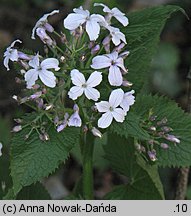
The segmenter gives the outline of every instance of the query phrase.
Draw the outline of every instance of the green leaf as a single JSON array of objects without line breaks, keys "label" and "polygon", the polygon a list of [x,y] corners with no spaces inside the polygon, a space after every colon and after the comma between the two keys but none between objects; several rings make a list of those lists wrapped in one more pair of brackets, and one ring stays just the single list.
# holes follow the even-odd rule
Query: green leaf
[{"label": "green leaf", "polygon": [[118,186],[111,192],[106,195],[104,199],[117,199],[134,200],[139,199],[143,200],[154,199],[164,199],[163,189],[159,177],[158,173],[157,166],[146,164],[139,155],[135,154],[135,149],[133,144],[129,142],[125,139],[120,137],[115,134],[110,134],[108,138],[108,143],[105,147],[106,159],[110,162],[111,166],[114,170],[120,174],[125,175],[128,179],[127,184]]},{"label": "green leaf", "polygon": [[123,31],[127,38],[128,47],[130,54],[126,61],[126,65],[129,70],[127,77],[129,81],[133,82],[134,86],[132,87],[138,92],[139,92],[148,78],[150,68],[150,64],[153,57],[157,49],[157,46],[160,39],[160,35],[163,28],[167,20],[173,12],[184,10],[177,6],[168,6],[164,6],[154,7],[135,12],[130,13],[128,16],[130,24],[126,27]]},{"label": "green leaf", "polygon": [[57,133],[54,127],[50,127],[48,132],[50,139],[49,141],[41,141],[37,132],[34,129],[28,140],[25,140],[25,136],[29,133],[31,129],[30,127],[26,127],[20,132],[15,135],[12,141],[11,154],[11,174],[13,181],[13,185],[14,193],[16,194],[20,191],[22,187],[30,185],[40,180],[55,171],[59,164],[65,161],[74,145],[79,141],[79,129],[75,128],[67,128],[61,133]]},{"label": "green leaf", "polygon": [[176,103],[166,98],[157,96],[145,95],[138,95],[136,98],[136,102],[132,110],[135,115],[139,115],[140,119],[144,119],[144,116],[148,116],[149,110],[152,109],[152,111],[158,118],[156,119],[160,120],[166,117],[168,121],[167,125],[173,129],[172,133],[180,139],[180,144],[174,145],[173,143],[169,145],[171,147],[167,150],[165,150],[156,145],[156,148],[158,161],[157,162],[158,165],[167,166],[190,166],[191,164],[191,126],[191,116],[183,111]]},{"label": "green leaf", "polygon": [[25,187],[19,192],[17,196],[15,196],[13,188],[9,189],[8,193],[7,194],[3,199],[6,200],[38,200],[50,200],[51,198],[49,194],[41,183],[37,182],[39,183],[34,184],[30,186]]},{"label": "green leaf", "polygon": [[149,135],[141,126],[141,120],[139,116],[134,114],[133,112],[129,112],[126,117],[125,121],[122,123],[113,122],[110,128],[110,131],[119,135],[119,136],[123,136],[126,138],[130,137],[134,137],[138,139],[145,140],[149,140],[150,136]]}]

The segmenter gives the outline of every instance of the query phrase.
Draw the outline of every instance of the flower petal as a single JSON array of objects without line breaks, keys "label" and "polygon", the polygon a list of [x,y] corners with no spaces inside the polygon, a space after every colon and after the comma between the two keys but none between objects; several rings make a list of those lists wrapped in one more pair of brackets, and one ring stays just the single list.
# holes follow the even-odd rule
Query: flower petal
[{"label": "flower petal", "polygon": [[29,62],[29,66],[33,67],[34,68],[38,68],[40,65],[39,55],[38,54],[34,56]]},{"label": "flower petal", "polygon": [[100,30],[100,26],[96,21],[92,20],[88,20],[86,23],[86,30],[90,39],[90,41],[95,41],[99,36]]},{"label": "flower petal", "polygon": [[84,75],[76,69],[74,69],[73,71],[72,69],[70,76],[71,74],[71,79],[73,84],[80,87],[84,84],[86,83],[86,81]]},{"label": "flower petal", "polygon": [[116,65],[122,69],[123,71],[127,72],[127,70],[124,65],[124,62],[123,57],[122,59],[121,57],[117,59],[116,64]]},{"label": "flower petal", "polygon": [[121,103],[123,99],[124,95],[124,93],[122,89],[115,89],[117,90],[113,90],[110,95],[109,100],[110,105],[114,108],[118,107]]},{"label": "flower petal", "polygon": [[114,111],[112,113],[112,114],[114,118],[117,122],[121,122],[122,123],[125,119],[125,115],[126,115],[125,111],[120,108],[118,108],[114,109]]},{"label": "flower petal", "polygon": [[4,59],[3,65],[4,63],[4,65],[7,69],[8,72],[10,69],[8,63],[9,65],[9,56],[6,56]]},{"label": "flower petal", "polygon": [[102,128],[106,128],[109,127],[112,122],[113,118],[113,116],[111,112],[109,111],[104,114],[102,116],[98,121],[98,127]]},{"label": "flower petal", "polygon": [[116,65],[112,65],[109,69],[109,73],[108,78],[110,85],[115,86],[121,86],[123,81],[123,79],[122,74],[120,70]]},{"label": "flower petal", "polygon": [[120,105],[126,113],[127,111],[128,113],[130,106],[132,106],[135,102],[135,96],[133,94],[136,92],[133,90],[129,92],[127,92],[125,93],[122,101]]},{"label": "flower petal", "polygon": [[72,87],[68,93],[70,99],[71,98],[73,100],[75,100],[82,95],[84,91],[83,88],[77,86],[73,86],[75,87]]},{"label": "flower petal", "polygon": [[111,61],[107,56],[101,55],[99,56],[97,56],[93,58],[91,67],[94,69],[99,69],[106,68],[111,66]]},{"label": "flower petal", "polygon": [[93,101],[97,101],[100,97],[100,93],[97,89],[90,87],[86,87],[88,88],[85,88],[84,92],[86,97],[90,100],[91,98]]},{"label": "flower petal", "polygon": [[19,56],[18,55],[18,51],[15,49],[14,49],[10,52],[10,56],[9,57],[11,61],[18,61]]},{"label": "flower petal", "polygon": [[102,79],[102,74],[103,73],[99,72],[96,71],[92,73],[88,79],[86,83],[88,87],[93,87],[97,86],[101,83]]},{"label": "flower petal", "polygon": [[22,43],[22,41],[18,39],[14,41],[13,41],[10,46],[9,48],[11,48],[15,46],[15,43],[18,43],[16,42],[21,43]]},{"label": "flower petal", "polygon": [[57,67],[59,66],[59,61],[55,58],[48,58],[44,60],[43,60],[41,64],[41,67],[44,69],[55,69],[55,71],[57,71],[61,68]]},{"label": "flower petal", "polygon": [[56,85],[56,78],[53,72],[46,70],[42,70],[40,71],[39,72],[39,76],[42,82],[47,86],[51,88],[54,88]]},{"label": "flower petal", "polygon": [[94,6],[102,6],[103,7],[103,11],[106,13],[111,13],[111,10],[109,9],[110,8],[105,5],[106,4],[99,3],[94,3]]},{"label": "flower petal", "polygon": [[121,12],[118,8],[113,8],[112,11],[113,15],[123,26],[127,26],[129,24],[129,20],[128,19],[125,15],[125,14]]},{"label": "flower petal", "polygon": [[81,119],[78,112],[74,112],[74,114],[70,117],[68,122],[68,126],[81,127],[82,123]]},{"label": "flower petal", "polygon": [[74,8],[73,11],[77,14],[81,14],[85,16],[85,17],[89,17],[90,16],[90,12],[88,10],[84,10],[82,6],[78,7],[80,8]]},{"label": "flower petal", "polygon": [[70,14],[65,18],[64,23],[64,27],[69,30],[74,30],[84,23],[85,23],[87,16],[86,16],[82,14],[70,13],[72,14]]},{"label": "flower petal", "polygon": [[25,80],[27,83],[27,88],[31,88],[35,83],[38,78],[38,71],[35,69],[32,69],[28,70],[25,74]]},{"label": "flower petal", "polygon": [[108,112],[110,107],[110,105],[108,101],[102,101],[100,102],[95,104],[99,112]]},{"label": "flower petal", "polygon": [[118,53],[115,51],[111,53],[106,55],[106,56],[112,60],[112,61],[116,61],[118,58]]}]

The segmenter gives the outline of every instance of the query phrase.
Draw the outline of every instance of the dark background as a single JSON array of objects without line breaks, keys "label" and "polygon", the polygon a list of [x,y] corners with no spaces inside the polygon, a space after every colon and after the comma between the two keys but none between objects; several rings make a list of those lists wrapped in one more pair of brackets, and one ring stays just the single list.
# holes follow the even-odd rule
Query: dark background
[{"label": "dark background", "polygon": [[[13,119],[20,116],[26,111],[30,111],[27,107],[23,106],[18,107],[12,98],[12,95],[17,95],[22,87],[14,81],[16,74],[14,70],[7,72],[3,66],[3,53],[5,49],[13,40],[18,38],[22,40],[24,45],[28,49],[32,49],[36,51],[43,49],[43,45],[38,39],[34,41],[30,39],[32,29],[36,22],[42,15],[55,9],[60,9],[60,15],[50,19],[50,22],[58,29],[62,28],[63,18],[75,7],[84,5],[91,10],[91,4],[95,1],[87,0],[19,0],[0,0],[0,92],[0,141],[4,146],[4,158],[0,158],[0,175],[4,175],[4,181],[9,175],[8,165],[9,157],[9,148],[11,136],[10,131],[14,124]],[[153,92],[158,92],[176,100],[182,108],[186,110],[187,106],[187,75],[190,69],[191,57],[191,23],[184,14],[177,13],[168,21],[162,34],[161,39],[156,55],[153,60],[150,75],[150,90]],[[73,156],[67,163],[64,169],[62,167],[51,177],[43,180],[44,184],[49,191],[53,199],[61,199],[69,193],[73,187],[75,182],[80,175],[81,167],[80,168],[78,149],[73,152]],[[109,191],[114,184],[118,184],[125,181],[121,176],[118,176],[109,169],[105,160],[101,157],[102,153],[102,149],[98,146],[96,150],[95,161],[95,194],[98,199],[102,197],[105,193]],[[189,16],[191,13],[191,0],[185,0],[174,1],[164,0],[130,0],[126,1],[122,0],[107,0],[103,1],[96,1],[106,3],[110,8],[115,6],[126,12],[137,10],[146,7],[163,4],[173,4],[181,6]],[[165,189],[166,199],[173,199],[176,185],[177,173],[177,169],[161,169],[161,175]],[[187,199],[191,199],[191,185],[188,189]],[[6,188],[12,183],[8,181]]]}]

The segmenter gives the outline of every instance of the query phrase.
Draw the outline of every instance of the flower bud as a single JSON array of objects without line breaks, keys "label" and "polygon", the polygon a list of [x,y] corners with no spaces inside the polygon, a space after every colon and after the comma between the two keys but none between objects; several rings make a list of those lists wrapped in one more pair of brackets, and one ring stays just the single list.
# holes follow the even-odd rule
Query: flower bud
[{"label": "flower bud", "polygon": [[134,84],[126,80],[125,79],[122,83],[123,86],[126,87],[130,87]]},{"label": "flower bud", "polygon": [[14,95],[13,94],[12,98],[17,101],[18,101],[18,96]]},{"label": "flower bud", "polygon": [[22,80],[20,78],[16,77],[15,76],[15,81],[17,84],[21,84],[22,82]]},{"label": "flower bud", "polygon": [[[26,70],[28,70],[30,68],[28,63],[24,61],[20,60],[19,62],[22,67]],[[23,72],[26,73],[26,72],[27,71]],[[22,75],[22,72],[21,73]]]},{"label": "flower bud", "polygon": [[62,44],[68,43],[67,39],[65,34],[61,32],[61,38],[60,38],[62,43],[64,43]]},{"label": "flower bud", "polygon": [[40,85],[39,84],[35,84],[35,86],[34,84],[32,88],[35,90],[39,89],[40,87]]},{"label": "flower bud", "polygon": [[[114,50],[115,51],[119,53],[125,46],[125,43],[121,43],[121,44],[117,46]],[[121,56],[120,55],[120,57],[121,57]]]},{"label": "flower bud", "polygon": [[156,151],[154,150],[150,151],[147,152],[149,157],[152,162],[153,160],[153,162],[157,160],[156,155]]},{"label": "flower bud", "polygon": [[52,33],[54,30],[53,26],[51,25],[47,22],[44,24],[44,28],[49,32]]},{"label": "flower bud", "polygon": [[150,122],[151,121],[155,121],[157,117],[157,116],[152,115],[152,116],[149,117]]},{"label": "flower bud", "polygon": [[44,107],[44,102],[42,98],[38,98],[36,101],[38,108],[41,109]]},{"label": "flower bud", "polygon": [[66,59],[63,55],[62,57],[61,55],[60,60],[63,64],[64,63]]},{"label": "flower bud", "polygon": [[126,51],[122,53],[118,56],[124,59],[131,53],[128,51]]},{"label": "flower bud", "polygon": [[149,130],[155,132],[156,131],[156,127],[154,126],[152,126],[148,129],[151,129]]},{"label": "flower bud", "polygon": [[100,49],[100,45],[97,45],[91,49],[91,54],[93,55],[97,54],[97,53]]},{"label": "flower bud", "polygon": [[167,118],[163,118],[162,120],[157,122],[157,125],[160,126],[164,125],[168,122]]},{"label": "flower bud", "polygon": [[53,108],[53,104],[47,104],[49,105],[45,105],[45,110],[47,111]]},{"label": "flower bud", "polygon": [[173,129],[169,127],[165,126],[164,126],[160,129],[163,129],[161,130],[167,133],[173,131]]},{"label": "flower bud", "polygon": [[14,119],[15,122],[19,124],[23,123],[22,122],[22,119]]},{"label": "flower bud", "polygon": [[88,132],[88,128],[87,125],[84,125],[83,128],[83,132],[86,133]]},{"label": "flower bud", "polygon": [[177,137],[173,135],[167,134],[165,137],[165,139],[171,142],[173,142],[179,144],[180,142],[180,141]]},{"label": "flower bud", "polygon": [[39,91],[29,97],[31,100],[34,100],[40,97],[41,97],[42,93],[43,92]]},{"label": "flower bud", "polygon": [[102,42],[102,43],[104,47],[106,52],[110,53],[110,44],[111,38],[112,37],[109,36],[105,37],[105,38]]},{"label": "flower bud", "polygon": [[103,135],[102,134],[97,128],[93,127],[92,130],[91,130],[93,135],[97,137],[102,138]]},{"label": "flower bud", "polygon": [[162,143],[160,144],[161,148],[166,149],[170,148],[169,147],[169,145],[165,143]]},{"label": "flower bud", "polygon": [[19,59],[26,60],[28,61],[32,59],[33,56],[30,56],[20,51],[18,51],[18,55]]},{"label": "flower bud", "polygon": [[37,28],[36,33],[44,44],[48,44],[49,46],[53,46],[54,45],[54,41],[48,36],[44,28]]},{"label": "flower bud", "polygon": [[2,150],[3,146],[1,142],[0,144],[0,156],[2,156]]},{"label": "flower bud", "polygon": [[74,111],[79,112],[79,108],[77,104],[74,104],[73,109]]},{"label": "flower bud", "polygon": [[22,130],[22,126],[20,125],[16,125],[18,126],[13,127],[12,132],[15,132],[16,133]]}]

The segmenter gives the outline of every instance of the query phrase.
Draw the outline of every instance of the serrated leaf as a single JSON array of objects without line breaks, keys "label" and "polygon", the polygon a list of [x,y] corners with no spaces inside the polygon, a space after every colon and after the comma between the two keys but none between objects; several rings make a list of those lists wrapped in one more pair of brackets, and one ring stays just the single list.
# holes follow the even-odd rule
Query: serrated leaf
[{"label": "serrated leaf", "polygon": [[142,119],[146,114],[148,117],[149,110],[152,109],[152,111],[158,118],[156,119],[160,120],[166,117],[168,120],[168,126],[172,128],[173,130],[172,134],[176,135],[180,140],[180,144],[174,145],[172,142],[169,146],[171,147],[167,150],[165,150],[157,146],[156,145],[157,155],[158,160],[156,164],[163,166],[191,166],[191,116],[183,111],[176,103],[166,98],[157,96],[145,95],[140,95],[136,97],[136,102],[133,108],[133,113],[140,116]]},{"label": "serrated leaf", "polygon": [[144,130],[141,126],[141,120],[139,116],[134,114],[135,113],[129,112],[126,117],[124,122],[122,123],[113,122],[110,128],[110,131],[126,138],[130,137],[134,137],[138,139],[147,140],[150,138],[150,137],[146,130]]},{"label": "serrated leaf", "polygon": [[13,186],[15,195],[20,191],[22,187],[30,185],[38,181],[42,178],[47,176],[53,172],[54,172],[58,165],[66,160],[72,148],[79,140],[79,135],[80,131],[76,128],[67,128],[61,133],[57,133],[54,127],[50,127],[48,132],[50,139],[49,141],[41,141],[37,132],[33,131],[28,140],[24,140],[26,134],[28,134],[31,128],[26,126],[22,131],[18,133],[13,137],[11,151],[11,174],[13,181]]},{"label": "serrated leaf", "polygon": [[128,47],[130,54],[126,61],[126,66],[130,70],[126,78],[134,84],[133,88],[138,92],[140,91],[144,83],[147,81],[150,67],[150,63],[157,49],[157,47],[160,37],[161,32],[167,20],[171,15],[173,13],[178,11],[182,11],[184,10],[177,6],[168,5],[170,6],[162,6],[154,7],[135,12],[133,12],[128,15],[130,23],[127,27],[123,29],[123,31],[127,38],[128,43]]},{"label": "serrated leaf", "polygon": [[119,199],[134,200],[139,199],[143,200],[154,199],[163,199],[164,197],[162,186],[159,178],[158,171],[156,166],[148,165],[144,164],[141,158],[135,154],[135,149],[133,143],[127,142],[127,140],[118,136],[115,134],[110,134],[108,139],[108,143],[105,147],[106,158],[110,163],[112,168],[117,172],[124,175],[128,178],[128,184],[124,185],[117,186],[114,190],[106,195],[104,199]]}]

